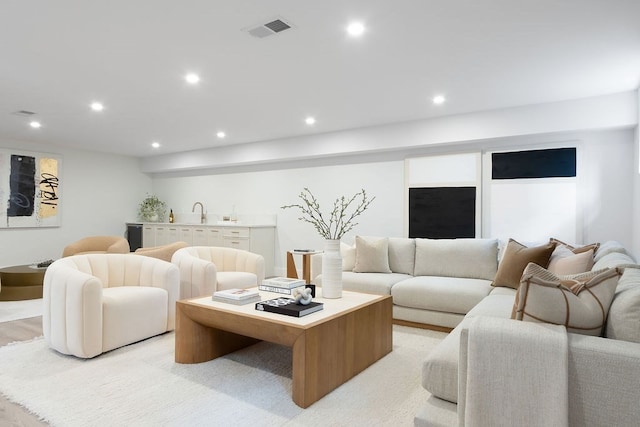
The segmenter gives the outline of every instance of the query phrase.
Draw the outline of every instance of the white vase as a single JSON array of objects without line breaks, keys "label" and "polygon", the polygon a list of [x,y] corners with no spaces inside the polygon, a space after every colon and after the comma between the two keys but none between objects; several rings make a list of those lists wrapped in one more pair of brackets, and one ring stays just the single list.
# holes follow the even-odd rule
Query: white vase
[{"label": "white vase", "polygon": [[342,298],[342,259],[340,249],[340,239],[329,239],[325,241],[324,252],[322,258],[322,296],[325,298]]}]

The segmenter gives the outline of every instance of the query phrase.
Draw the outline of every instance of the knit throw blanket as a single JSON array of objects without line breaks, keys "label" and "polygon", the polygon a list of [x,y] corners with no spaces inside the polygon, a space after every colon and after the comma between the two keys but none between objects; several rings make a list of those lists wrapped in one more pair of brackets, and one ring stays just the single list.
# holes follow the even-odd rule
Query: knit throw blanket
[{"label": "knit throw blanket", "polygon": [[568,354],[566,329],[561,326],[478,316],[470,323],[468,335],[468,355],[466,369],[466,397],[463,407],[464,414],[459,414],[463,425],[468,427],[479,426],[568,426]]}]

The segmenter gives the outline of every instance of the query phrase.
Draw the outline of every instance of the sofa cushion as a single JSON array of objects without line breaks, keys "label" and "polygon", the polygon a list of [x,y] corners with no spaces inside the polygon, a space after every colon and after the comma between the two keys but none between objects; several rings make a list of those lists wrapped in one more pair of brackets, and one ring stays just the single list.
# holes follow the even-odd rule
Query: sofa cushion
[{"label": "sofa cushion", "polygon": [[104,352],[166,332],[168,327],[168,292],[164,289],[156,287],[134,286],[117,286],[103,289],[103,335],[102,352]]},{"label": "sofa cushion", "polygon": [[388,238],[368,237],[356,236],[356,255],[354,272],[363,273],[392,273],[389,264]]},{"label": "sofa cushion", "polygon": [[582,252],[575,253],[565,246],[562,246],[555,249],[552,255],[547,269],[551,272],[557,275],[568,275],[577,274],[589,271],[592,269],[594,263],[593,259],[594,251],[592,248]]},{"label": "sofa cushion", "polygon": [[627,254],[627,252],[622,244],[616,241],[610,240],[612,241],[607,241],[601,244],[597,250],[594,256],[594,262],[598,262],[600,259],[608,254],[613,253]]},{"label": "sofa cushion", "polygon": [[415,253],[415,239],[405,238],[389,238],[388,242],[389,258],[389,266],[392,272],[413,275],[414,271]]},{"label": "sofa cushion", "polygon": [[559,277],[538,265],[530,263],[524,271],[519,289],[515,301],[513,318],[524,321],[539,322],[563,325],[571,332],[597,336],[601,335],[620,275],[622,271],[618,269],[608,269],[567,276]]},{"label": "sofa cushion", "polygon": [[443,339],[433,351],[429,353],[423,364],[422,375],[422,384],[424,388],[437,397],[452,402],[456,403],[458,396],[458,370],[460,331],[476,316],[485,316],[505,318],[510,317],[514,299],[513,295],[489,295],[477,304],[451,333]]},{"label": "sofa cushion", "polygon": [[391,289],[394,305],[452,313],[465,314],[491,292],[491,282],[484,279],[457,278],[437,276],[419,276],[396,283]]},{"label": "sofa cushion", "polygon": [[626,253],[618,252],[609,252],[599,258],[593,265],[592,270],[598,270],[606,268],[614,268],[618,266],[624,265],[635,264],[634,259]]},{"label": "sofa cushion", "polygon": [[470,278],[492,280],[496,274],[497,266],[498,243],[497,239],[425,239],[417,238],[416,243],[416,250],[414,276],[436,276]]},{"label": "sofa cushion", "polygon": [[498,268],[498,270],[493,281],[493,286],[502,286],[517,289],[520,283],[520,280],[524,270],[529,263],[534,263],[546,268],[548,265],[550,257],[555,248],[555,244],[551,242],[541,246],[531,247],[527,247],[518,242],[510,238]]},{"label": "sofa cushion", "polygon": [[[409,275],[394,273],[385,274],[375,273],[362,273],[348,272],[344,271],[342,274],[343,289],[349,291],[381,295],[390,295],[391,288],[398,282],[411,278]],[[322,274],[316,278],[316,286],[322,286]]]},{"label": "sofa cushion", "polygon": [[640,343],[640,266],[627,266],[618,282],[615,294],[609,310],[605,332],[605,337],[614,339]]},{"label": "sofa cushion", "polygon": [[458,366],[461,329],[472,320],[465,317],[460,324],[449,333],[427,356],[422,366],[422,386],[433,395],[439,398],[450,402],[457,403],[458,393]]}]

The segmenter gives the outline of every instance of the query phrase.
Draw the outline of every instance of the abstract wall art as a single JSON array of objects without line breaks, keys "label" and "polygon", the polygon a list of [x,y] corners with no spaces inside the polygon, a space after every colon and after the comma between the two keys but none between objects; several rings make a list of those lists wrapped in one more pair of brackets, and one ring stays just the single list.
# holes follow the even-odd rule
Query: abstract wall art
[{"label": "abstract wall art", "polygon": [[61,175],[62,159],[60,155],[5,149],[0,149],[0,199],[4,203],[0,211],[0,228],[35,227],[55,227],[60,226],[61,218]]}]

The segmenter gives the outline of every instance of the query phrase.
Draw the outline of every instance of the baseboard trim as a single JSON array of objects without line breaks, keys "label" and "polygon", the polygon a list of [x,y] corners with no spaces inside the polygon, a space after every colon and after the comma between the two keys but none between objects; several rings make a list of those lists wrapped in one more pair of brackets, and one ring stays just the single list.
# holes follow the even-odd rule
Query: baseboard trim
[{"label": "baseboard trim", "polygon": [[393,323],[398,325],[418,328],[423,329],[427,329],[436,331],[449,333],[454,329],[452,328],[435,325],[421,323],[408,321],[399,319],[393,319]]}]

